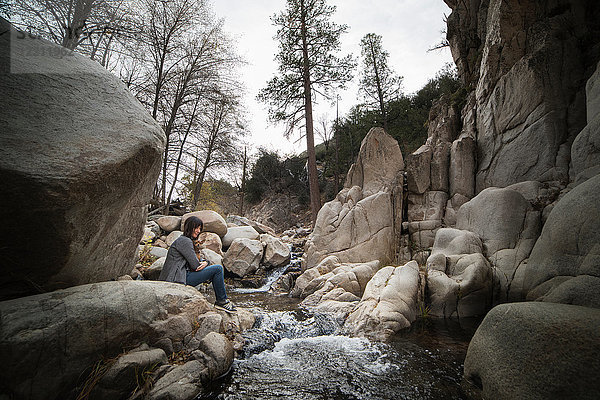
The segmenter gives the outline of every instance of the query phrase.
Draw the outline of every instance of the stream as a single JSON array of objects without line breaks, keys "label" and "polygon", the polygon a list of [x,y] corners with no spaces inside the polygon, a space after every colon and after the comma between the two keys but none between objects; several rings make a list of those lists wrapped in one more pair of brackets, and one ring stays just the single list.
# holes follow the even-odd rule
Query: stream
[{"label": "stream", "polygon": [[227,400],[248,399],[439,399],[482,399],[477,390],[462,379],[463,362],[469,342],[480,320],[447,321],[426,318],[417,320],[411,328],[398,334],[388,343],[375,343],[363,338],[354,338],[338,335],[339,322],[326,315],[310,315],[298,307],[298,299],[275,295],[260,288],[232,292],[229,296],[237,306],[250,309],[258,317],[255,326],[244,334],[246,341],[243,353],[234,363],[229,374],[213,384],[208,393],[198,398]]}]

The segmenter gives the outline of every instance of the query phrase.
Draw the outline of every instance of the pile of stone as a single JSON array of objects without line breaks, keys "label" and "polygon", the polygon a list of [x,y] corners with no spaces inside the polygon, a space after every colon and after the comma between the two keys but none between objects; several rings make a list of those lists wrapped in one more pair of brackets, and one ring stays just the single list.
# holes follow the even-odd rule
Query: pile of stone
[{"label": "pile of stone", "polygon": [[[514,301],[533,300],[600,307],[597,239],[598,203],[594,194],[599,191],[598,108],[600,67],[588,80],[586,96],[588,123],[574,140],[571,152],[570,182],[566,184],[542,176],[537,180],[524,180],[501,187],[481,188],[476,196],[475,144],[473,133],[477,130],[468,107],[475,107],[470,96],[462,112],[462,125],[457,122],[461,115],[449,98],[441,99],[431,111],[428,142],[407,158],[405,167],[390,137],[382,130],[372,129],[362,143],[357,162],[349,171],[345,187],[334,200],[324,205],[319,213],[316,225],[306,242],[306,259],[292,294],[303,298],[302,304],[312,309],[332,312],[346,320],[347,330],[354,334],[385,338],[393,331],[409,325],[420,305],[424,315],[447,318],[483,316],[496,304]],[[401,313],[408,323],[386,324],[376,306],[368,312],[357,312],[373,295],[366,292],[367,282],[388,266],[406,269],[408,260],[417,261],[417,280],[408,272],[398,275],[407,281],[395,283],[409,300],[416,293],[422,293],[418,301],[393,301],[385,304],[388,311]],[[408,190],[403,197],[403,186]]]},{"label": "pile of stone", "polygon": [[227,217],[227,221],[217,212],[210,210],[203,210],[185,214],[181,217],[175,216],[163,216],[147,223],[139,248],[140,258],[150,255],[157,258],[147,269],[138,263],[130,275],[136,277],[141,273],[145,279],[157,280],[160,274],[170,245],[183,233],[183,226],[187,218],[194,215],[204,222],[204,229],[195,242],[198,258],[208,260],[209,264],[219,264],[224,266],[225,270],[237,278],[246,278],[253,275],[263,276],[268,270],[288,264],[291,257],[290,246],[276,236],[275,232],[271,228],[243,217],[233,215]]},{"label": "pile of stone", "polygon": [[[170,399],[192,400],[202,393],[211,381],[227,372],[231,366],[235,351],[241,351],[243,343],[241,332],[252,327],[254,320],[253,314],[245,310],[230,314],[214,308],[196,289],[175,283],[140,281],[114,281],[77,286],[45,294],[0,302],[0,351],[4,363],[11,366],[0,371],[3,389],[17,398],[39,399],[83,397],[93,399],[121,398]],[[42,316],[35,310],[45,310]]]}]

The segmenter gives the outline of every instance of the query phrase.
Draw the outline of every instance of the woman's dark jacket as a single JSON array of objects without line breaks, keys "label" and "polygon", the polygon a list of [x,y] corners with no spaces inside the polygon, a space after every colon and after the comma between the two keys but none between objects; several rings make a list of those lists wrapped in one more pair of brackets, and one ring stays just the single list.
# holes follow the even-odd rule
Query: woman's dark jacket
[{"label": "woman's dark jacket", "polygon": [[195,252],[193,242],[190,238],[182,235],[173,242],[168,251],[164,265],[159,277],[159,280],[186,284],[186,271],[195,271],[200,264]]}]

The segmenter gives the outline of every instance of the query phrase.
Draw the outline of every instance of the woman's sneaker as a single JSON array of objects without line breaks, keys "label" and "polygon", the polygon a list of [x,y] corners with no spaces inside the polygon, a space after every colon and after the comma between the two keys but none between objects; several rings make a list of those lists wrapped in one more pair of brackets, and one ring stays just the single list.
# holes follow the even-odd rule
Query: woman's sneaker
[{"label": "woman's sneaker", "polygon": [[215,307],[223,310],[227,312],[236,312],[237,310],[231,301],[227,300],[226,301],[222,303],[218,302],[215,303]]}]

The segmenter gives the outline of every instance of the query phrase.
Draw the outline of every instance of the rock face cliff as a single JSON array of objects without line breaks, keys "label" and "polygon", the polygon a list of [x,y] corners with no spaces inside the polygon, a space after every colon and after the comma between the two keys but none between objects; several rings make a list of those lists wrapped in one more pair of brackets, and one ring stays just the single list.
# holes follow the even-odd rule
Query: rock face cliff
[{"label": "rock face cliff", "polygon": [[[597,65],[600,55],[599,4],[589,1],[554,1],[550,2],[486,0],[474,1],[445,1],[453,10],[448,19],[448,41],[466,92],[463,108],[457,111],[456,101],[443,99],[431,110],[428,142],[414,153],[407,156],[408,202],[405,243],[410,243],[410,257],[422,261],[433,248],[446,255],[449,275],[453,273],[452,251],[444,250],[446,233],[438,239],[436,235],[440,229],[455,228],[474,233],[482,242],[481,252],[492,268],[488,283],[479,282],[479,289],[491,290],[489,297],[483,296],[489,304],[540,298],[568,279],[582,274],[598,276],[600,267],[589,267],[593,245],[573,250],[578,237],[595,235],[584,230],[574,236],[572,244],[554,252],[576,253],[584,267],[550,268],[555,272],[538,272],[545,268],[538,259],[549,254],[548,233],[538,242],[542,227],[548,221],[547,231],[568,221],[555,222],[560,212],[551,213],[555,206],[573,219],[583,209],[592,219],[596,218],[594,202],[570,206],[560,205],[564,196],[572,189],[598,173],[599,131],[595,116],[598,110]],[[463,315],[455,305],[464,301],[464,276],[458,275],[452,283],[430,285],[428,293],[435,304],[445,297],[448,307],[433,307],[433,315]],[[440,254],[426,263],[435,278],[440,272]],[[550,278],[554,282],[529,293]],[[595,282],[594,278],[585,278],[587,286]],[[561,234],[554,233],[554,241]],[[541,249],[532,253],[535,246]]]},{"label": "rock face cliff", "polygon": [[472,105],[475,117],[469,123],[476,133],[478,162],[476,176],[477,193],[490,185],[504,187],[518,182],[530,180],[544,182],[555,181],[565,185],[568,181],[570,149],[574,139],[586,124],[585,83],[594,70],[598,59],[598,2],[573,0],[539,1],[474,0],[468,1],[446,0],[452,11],[448,19],[448,36],[453,56],[464,84],[471,90]]},{"label": "rock face cliff", "polygon": [[[483,254],[492,267],[492,305],[503,302],[533,300],[537,302],[500,305],[489,312],[472,340],[465,362],[465,377],[481,387],[485,397],[503,399],[518,398],[595,398],[600,396],[600,387],[595,381],[600,313],[599,201],[600,179],[600,94],[598,88],[600,69],[600,3],[593,1],[557,0],[548,2],[491,0],[446,1],[453,11],[448,20],[448,40],[461,77],[468,90],[466,105],[461,112],[462,132],[471,132],[475,142],[474,198],[456,210],[456,227],[476,235],[482,243],[481,253],[471,249],[472,254]],[[440,263],[438,246],[451,264],[453,258],[445,227],[437,232],[433,254],[428,260],[428,269],[435,272]],[[445,305],[444,311],[458,303],[457,314],[461,315],[461,291],[442,299],[452,284],[445,284],[438,291],[430,284],[431,298]],[[466,282],[461,275],[457,280],[447,268],[448,277],[461,287]],[[445,223],[452,224],[451,214],[446,208]]]},{"label": "rock face cliff", "polygon": [[8,69],[0,71],[0,92],[3,96],[0,118],[0,178],[3,186],[0,192],[0,219],[2,223],[0,253],[2,272],[0,279],[0,299],[33,294],[62,287],[113,279],[130,271],[145,219],[145,208],[158,174],[165,138],[159,126],[119,80],[94,61],[42,40],[19,34],[5,20],[0,19],[2,33],[0,40],[0,65]]},{"label": "rock face cliff", "polygon": [[[448,41],[464,87],[461,93],[441,98],[430,111],[427,141],[415,152],[405,156],[405,179],[386,191],[402,194],[402,212],[394,211],[394,227],[401,223],[401,229],[394,229],[392,263],[398,266],[413,260],[418,262],[425,286],[423,299],[431,315],[441,317],[463,317],[483,315],[494,305],[514,301],[535,300],[597,307],[600,288],[600,267],[598,245],[598,183],[600,168],[600,24],[600,4],[594,1],[558,0],[548,2],[492,0],[446,0],[452,12],[448,18]],[[344,254],[344,262],[366,262],[377,259],[386,264],[377,251],[365,255],[366,246],[354,254],[349,244],[337,245],[340,237],[368,232],[340,223],[356,203],[364,216],[384,209],[355,197],[366,183],[350,178],[356,169],[369,170],[360,159],[348,174],[353,187],[343,190],[336,201],[324,206],[320,219],[309,241],[306,267],[320,269],[318,262],[328,255]],[[361,238],[361,243],[369,243],[375,236]]]},{"label": "rock face cliff", "polygon": [[[564,226],[567,221],[555,222],[559,218],[583,211],[594,220],[597,200],[587,204],[565,205],[575,195],[565,196],[571,189],[598,173],[599,137],[597,118],[598,109],[597,68],[600,57],[600,7],[597,2],[559,0],[550,2],[489,0],[449,1],[452,12],[448,19],[448,40],[463,83],[469,90],[466,105],[462,110],[462,133],[471,132],[475,141],[475,194],[482,197],[459,211],[463,216],[456,227],[476,232],[484,242],[484,253],[494,266],[495,302],[528,298],[534,299],[548,292],[549,287],[528,295],[531,290],[557,275],[561,276],[552,287],[566,276],[578,276],[577,268],[563,269],[539,262],[542,252],[546,258],[548,248],[531,252],[536,246],[539,250],[550,234],[542,234],[542,239],[537,240],[544,224],[544,230],[556,230],[556,225]],[[572,251],[566,247],[557,252],[596,252],[590,246]],[[445,221],[450,225],[454,222],[447,208]],[[576,236],[580,238],[594,236],[581,230]],[[507,188],[493,193],[484,190],[491,187]],[[553,269],[553,273],[534,272],[544,268]],[[594,271],[591,276],[599,273],[597,264]],[[585,273],[590,274],[590,267],[584,267]],[[556,205],[561,211],[552,212]]]}]

